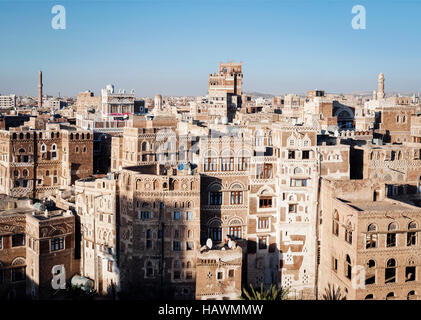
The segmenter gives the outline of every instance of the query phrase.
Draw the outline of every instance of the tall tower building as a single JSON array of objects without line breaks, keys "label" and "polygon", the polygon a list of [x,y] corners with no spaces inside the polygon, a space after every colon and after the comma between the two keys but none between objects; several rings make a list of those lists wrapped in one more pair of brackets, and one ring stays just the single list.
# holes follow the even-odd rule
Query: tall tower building
[{"label": "tall tower building", "polygon": [[42,107],[42,102],[43,90],[42,75],[42,71],[39,71],[39,75],[38,92],[38,107]]},{"label": "tall tower building", "polygon": [[237,108],[241,107],[242,81],[243,77],[242,70],[242,63],[237,63],[230,61],[227,63],[220,62],[219,67],[219,72],[215,73],[209,75],[208,86],[208,97],[210,105],[208,112],[209,116],[212,120],[226,122],[231,122],[235,116]]},{"label": "tall tower building", "polygon": [[242,70],[242,63],[236,63],[232,61],[227,62],[229,63],[219,63],[219,72],[209,75],[208,87],[208,91],[209,95],[214,95],[220,93],[236,95],[242,95],[242,81],[243,77]]},{"label": "tall tower building", "polygon": [[163,107],[162,105],[163,101],[162,96],[159,94],[157,94],[154,98],[154,109],[156,109],[158,111],[162,111]]},{"label": "tall tower building", "polygon": [[384,80],[385,82],[384,74],[382,73],[380,73],[378,79],[378,87],[377,98],[379,99],[383,99],[385,97],[384,88]]}]

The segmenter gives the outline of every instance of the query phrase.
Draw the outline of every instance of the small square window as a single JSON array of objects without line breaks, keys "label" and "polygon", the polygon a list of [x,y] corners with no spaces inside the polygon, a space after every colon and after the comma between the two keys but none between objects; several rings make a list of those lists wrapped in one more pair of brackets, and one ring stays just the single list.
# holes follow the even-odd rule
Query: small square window
[{"label": "small square window", "polygon": [[297,204],[289,204],[288,211],[290,213],[297,213]]},{"label": "small square window", "polygon": [[12,247],[24,246],[25,244],[25,235],[23,234],[14,234],[12,237]]}]

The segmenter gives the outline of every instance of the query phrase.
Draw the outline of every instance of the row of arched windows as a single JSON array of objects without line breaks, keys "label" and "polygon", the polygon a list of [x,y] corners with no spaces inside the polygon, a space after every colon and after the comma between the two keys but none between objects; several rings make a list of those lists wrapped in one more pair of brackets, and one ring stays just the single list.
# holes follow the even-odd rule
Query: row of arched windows
[{"label": "row of arched windows", "polygon": [[[20,140],[27,139],[31,139],[31,133],[29,132],[25,133],[27,134],[21,133],[19,133],[19,135],[17,133],[13,133],[12,136],[13,140],[17,140],[19,136],[19,138]],[[49,133],[45,133],[45,138],[50,138],[52,139],[61,137],[60,136],[60,132],[51,132],[48,134]],[[39,139],[41,139],[43,138],[43,134],[44,133],[40,132],[38,134]],[[34,133],[34,138],[37,134],[38,133]]]},{"label": "row of arched windows", "polygon": [[[384,274],[384,282],[385,284],[397,282],[397,271],[398,265],[395,258],[389,258],[386,262]],[[372,258],[366,263],[365,272],[365,285],[377,284],[376,263]],[[405,266],[405,277],[404,282],[416,281],[416,258],[409,258]],[[345,277],[351,280],[352,276],[352,262],[350,256],[346,255],[345,261],[345,265],[344,271]],[[334,268],[336,269],[336,265]]]},{"label": "row of arched windows", "polygon": [[[407,296],[407,300],[411,300],[412,299],[416,296],[416,292],[413,290],[412,290],[408,292]],[[395,296],[394,292],[389,292],[386,296],[386,300],[390,299],[395,297]],[[374,300],[374,298],[375,298],[373,294],[368,294],[365,298],[365,300]]]},{"label": "row of arched windows", "polygon": [[[377,248],[378,244],[378,229],[375,224],[371,224],[367,226],[366,243],[366,249]],[[417,224],[414,220],[408,223],[406,233],[406,246],[413,246],[417,244]],[[386,237],[386,247],[393,247],[397,246],[397,242],[398,226],[396,222],[393,222],[388,225],[388,230]]]},{"label": "row of arched windows", "polygon": [[[70,133],[70,140],[77,139],[75,140],[79,140],[79,138],[84,139],[85,139],[85,133],[81,133],[79,136],[79,133],[73,134],[74,133]],[[90,139],[91,136],[90,133],[87,133],[86,135],[86,139]]]},{"label": "row of arched windows", "polygon": [[[173,203],[173,207],[176,208],[193,208],[194,206],[194,201],[190,200],[185,202],[183,201],[176,201]],[[151,202],[144,202],[142,203],[138,201],[136,201],[136,208],[152,208],[150,207],[156,208],[157,206],[155,202],[149,203]]]},{"label": "row of arched windows", "polygon": [[[379,230],[375,224],[369,224],[367,228],[366,239],[366,249],[374,248],[378,248],[378,234]],[[397,247],[397,242],[398,226],[396,222],[393,222],[388,225],[388,230],[386,237],[386,247]],[[414,220],[408,223],[406,233],[406,246],[413,246],[417,244],[417,224]],[[332,232],[335,236],[339,236],[339,213],[335,210],[333,217],[332,228]],[[345,239],[348,243],[352,244],[352,231],[353,231],[351,223],[348,223],[345,227]]]}]

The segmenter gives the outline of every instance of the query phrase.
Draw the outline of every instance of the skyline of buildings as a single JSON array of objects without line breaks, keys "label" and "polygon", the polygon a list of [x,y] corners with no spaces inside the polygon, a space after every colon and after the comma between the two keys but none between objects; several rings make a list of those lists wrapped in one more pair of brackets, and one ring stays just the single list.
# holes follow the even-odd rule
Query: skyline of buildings
[{"label": "skyline of buildings", "polygon": [[418,299],[421,295],[421,269],[418,262],[421,245],[419,234],[421,221],[421,102],[418,96],[397,96],[388,94],[389,75],[381,73],[373,81],[378,89],[367,96],[331,94],[323,90],[307,90],[305,97],[292,94],[269,97],[251,96],[244,92],[243,79],[248,73],[241,62],[220,62],[216,72],[207,73],[208,95],[193,97],[174,97],[157,94],[152,98],[137,98],[134,93],[108,85],[96,95],[91,90],[80,92],[75,99],[49,98],[42,94],[42,75],[38,73],[39,101],[16,101],[16,107],[0,107],[0,297],[40,299],[63,298],[51,284],[52,279],[60,278],[61,284],[77,285],[84,290],[94,290],[98,296],[110,299],[116,294],[122,299],[153,299],[160,296],[169,299],[238,300],[242,289],[249,285],[289,289],[289,299],[321,299],[329,284],[341,288],[348,299]]}]

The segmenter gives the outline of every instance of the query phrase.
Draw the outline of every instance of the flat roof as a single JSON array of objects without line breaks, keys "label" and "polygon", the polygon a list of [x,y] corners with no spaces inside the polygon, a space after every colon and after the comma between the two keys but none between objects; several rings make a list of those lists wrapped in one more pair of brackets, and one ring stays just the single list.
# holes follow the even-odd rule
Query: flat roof
[{"label": "flat roof", "polygon": [[397,201],[353,201],[349,202],[341,200],[343,202],[347,205],[359,211],[394,211],[399,212],[419,210],[421,213],[421,208],[416,207],[408,204]]}]

